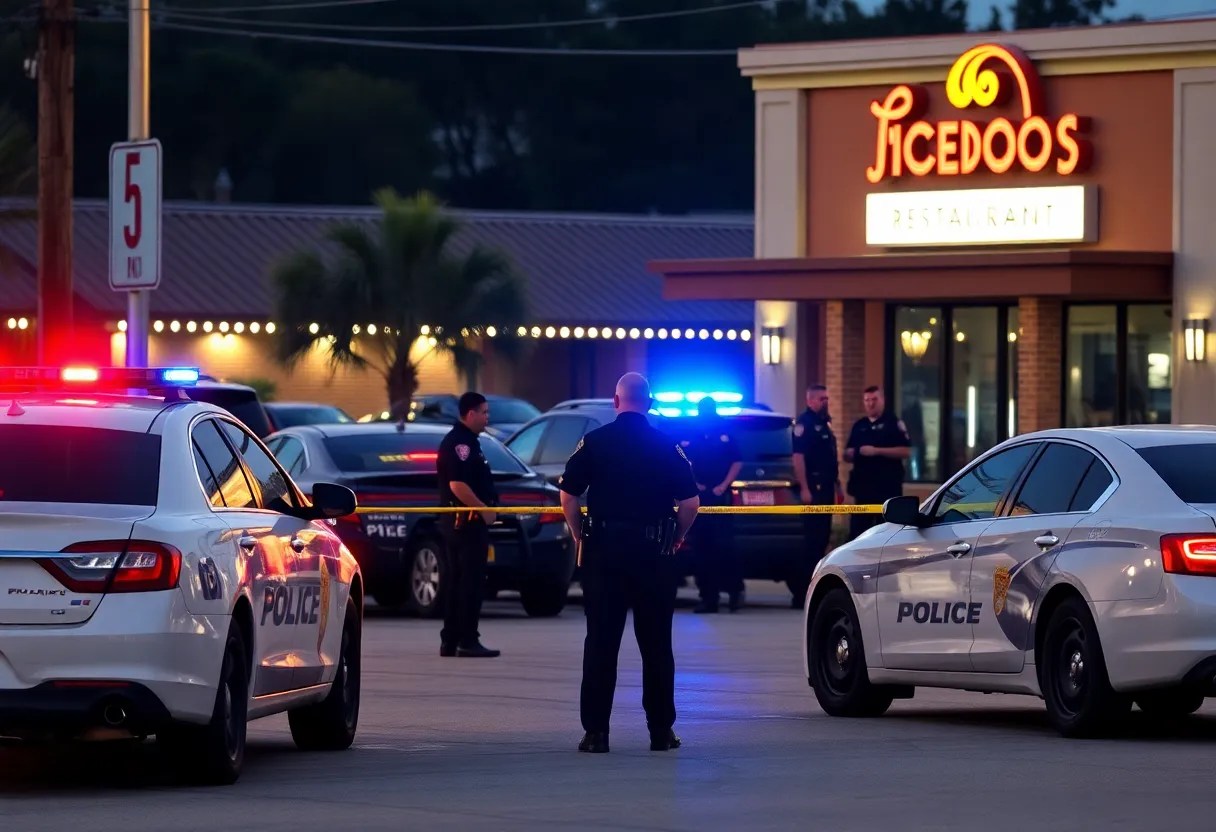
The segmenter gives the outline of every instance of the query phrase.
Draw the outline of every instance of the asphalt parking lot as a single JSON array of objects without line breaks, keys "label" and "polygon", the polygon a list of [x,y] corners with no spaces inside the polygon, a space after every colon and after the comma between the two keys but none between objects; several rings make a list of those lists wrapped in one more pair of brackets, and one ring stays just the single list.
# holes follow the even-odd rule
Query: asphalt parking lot
[{"label": "asphalt parking lot", "polygon": [[1210,760],[1216,747],[1216,703],[1178,729],[1163,732],[1136,719],[1118,740],[1080,742],[1061,740],[1050,729],[1037,699],[925,691],[875,721],[833,720],[820,713],[801,673],[799,615],[785,606],[775,584],[752,588],[753,606],[738,615],[696,616],[686,609],[677,614],[678,707],[684,748],[670,753],[650,753],[640,705],[640,665],[632,642],[623,651],[610,755],[577,754],[581,608],[572,605],[559,619],[529,621],[512,601],[490,602],[482,629],[485,642],[505,651],[498,660],[441,659],[437,653],[437,624],[370,614],[366,628],[363,713],[355,749],[329,756],[297,753],[281,716],[252,725],[246,774],[234,788],[182,789],[166,778],[153,745],[0,750],[2,829],[26,832],[62,829],[297,832],[302,829],[401,830],[781,830],[970,829],[995,830],[1211,830],[1214,805]]}]

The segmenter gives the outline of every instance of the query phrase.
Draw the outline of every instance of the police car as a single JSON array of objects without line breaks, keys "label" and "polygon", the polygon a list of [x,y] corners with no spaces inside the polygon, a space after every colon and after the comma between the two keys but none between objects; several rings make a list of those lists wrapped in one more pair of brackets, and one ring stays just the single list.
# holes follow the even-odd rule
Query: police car
[{"label": "police car", "polygon": [[199,377],[196,369],[0,368],[0,735],[22,739],[154,736],[183,774],[201,782],[232,783],[243,765],[247,720],[286,711],[296,745],[303,749],[344,749],[353,742],[359,714],[362,579],[356,562],[332,530],[332,519],[355,512],[355,495],[341,486],[316,484],[308,500],[248,429],[219,407],[190,400],[181,390]]},{"label": "police car", "polygon": [[908,495],[887,501],[882,523],[834,552],[818,565],[805,609],[804,669],[821,707],[832,716],[876,716],[920,686],[1035,695],[1044,699],[1051,721],[1064,736],[1098,735],[1114,726],[1135,706],[1155,718],[1177,719],[1197,710],[1216,688],[1216,428],[1155,426],[1055,430],[1015,437],[983,455],[921,504]]}]

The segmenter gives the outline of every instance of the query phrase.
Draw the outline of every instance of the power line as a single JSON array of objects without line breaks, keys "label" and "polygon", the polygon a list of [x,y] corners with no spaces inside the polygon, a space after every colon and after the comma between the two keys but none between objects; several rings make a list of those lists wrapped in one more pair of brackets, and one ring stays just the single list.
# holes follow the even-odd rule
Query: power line
[{"label": "power line", "polygon": [[[299,34],[204,26],[158,21],[154,19],[152,24],[154,28],[257,39],[264,39],[297,42],[417,51],[530,55],[603,56],[630,57],[736,57],[739,49],[697,50],[594,49],[491,46],[416,42]],[[104,19],[80,18],[81,22],[125,22],[124,18]]]},{"label": "power line", "polygon": [[207,11],[215,14],[275,11],[288,11],[314,9],[325,9],[380,4],[394,2],[399,2],[399,0],[314,0],[308,2],[268,5],[250,5],[209,9]]},{"label": "power line", "polygon": [[494,24],[418,26],[369,25],[335,24],[278,20],[272,21],[261,21],[245,18],[215,17],[212,10],[170,11],[157,11],[158,16],[168,19],[206,21],[204,22],[243,25],[273,25],[279,27],[327,31],[421,33],[492,32],[521,30],[535,30],[596,25],[606,26],[616,24],[689,17],[770,5],[773,0],[746,0],[748,1],[708,7],[631,15],[559,20],[546,22],[527,22]]}]

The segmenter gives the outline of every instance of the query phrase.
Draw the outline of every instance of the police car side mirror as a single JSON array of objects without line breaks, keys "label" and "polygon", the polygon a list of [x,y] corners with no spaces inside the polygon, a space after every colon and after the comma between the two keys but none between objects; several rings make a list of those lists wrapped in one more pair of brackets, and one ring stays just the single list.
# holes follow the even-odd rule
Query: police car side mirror
[{"label": "police car side mirror", "polygon": [[918,500],[915,496],[905,495],[889,499],[883,504],[882,515],[884,521],[898,525],[922,528],[927,527],[929,518],[920,513]]},{"label": "police car side mirror", "polygon": [[329,483],[315,483],[312,489],[312,512],[315,519],[327,519],[347,516],[356,512],[357,505],[356,496],[352,490],[343,486]]}]

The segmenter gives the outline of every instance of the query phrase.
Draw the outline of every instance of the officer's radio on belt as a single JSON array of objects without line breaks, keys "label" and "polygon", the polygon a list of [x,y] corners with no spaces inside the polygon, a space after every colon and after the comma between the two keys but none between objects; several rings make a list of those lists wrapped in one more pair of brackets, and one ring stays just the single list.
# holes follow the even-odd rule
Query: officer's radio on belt
[{"label": "officer's radio on belt", "polygon": [[[660,556],[667,557],[674,555],[678,530],[677,517],[673,514],[654,525],[637,524],[636,530],[643,540],[657,544],[657,552]],[[597,524],[590,514],[584,514],[581,521],[577,560],[579,566],[583,566],[583,545],[586,540],[595,540],[605,532],[605,524],[600,522],[600,535],[596,533]]]}]

